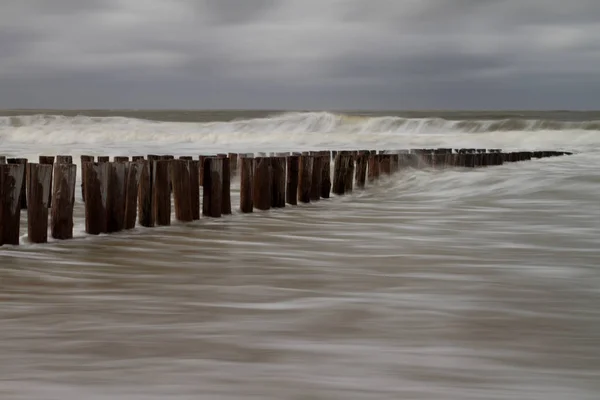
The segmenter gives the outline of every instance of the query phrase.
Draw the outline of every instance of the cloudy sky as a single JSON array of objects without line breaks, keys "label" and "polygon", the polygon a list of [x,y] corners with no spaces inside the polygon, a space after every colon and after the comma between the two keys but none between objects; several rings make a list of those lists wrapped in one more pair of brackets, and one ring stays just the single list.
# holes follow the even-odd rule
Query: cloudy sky
[{"label": "cloudy sky", "polygon": [[222,108],[333,109],[519,109],[600,109],[600,0],[2,0],[0,7],[0,108]]}]

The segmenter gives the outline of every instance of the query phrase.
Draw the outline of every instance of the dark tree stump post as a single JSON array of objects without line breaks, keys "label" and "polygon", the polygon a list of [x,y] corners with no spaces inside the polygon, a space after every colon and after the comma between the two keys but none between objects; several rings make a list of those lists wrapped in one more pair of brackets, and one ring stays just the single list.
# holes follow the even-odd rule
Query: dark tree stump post
[{"label": "dark tree stump post", "polygon": [[331,190],[332,185],[331,178],[331,155],[330,151],[323,151],[321,156],[322,158],[322,165],[321,188],[321,192],[320,196],[325,199],[329,198]]},{"label": "dark tree stump post", "polygon": [[140,181],[144,164],[143,160],[129,163],[128,168],[126,188],[126,195],[125,216],[124,229],[130,230],[135,228],[136,222],[138,198]]},{"label": "dark tree stump post", "polygon": [[299,162],[298,185],[298,201],[302,203],[310,203],[310,197],[312,184],[312,180],[313,158],[308,152],[303,152],[300,158]]},{"label": "dark tree stump post", "polygon": [[253,196],[252,192],[253,182],[253,166],[254,160],[252,154],[240,154],[239,160],[240,170],[240,211],[243,213],[253,213]]},{"label": "dark tree stump post", "polygon": [[226,154],[219,154],[218,156],[222,161],[222,173],[221,177],[222,181],[222,202],[221,211],[222,215],[232,215],[231,200],[231,175],[230,160]]},{"label": "dark tree stump post", "polygon": [[139,181],[138,202],[138,221],[141,226],[146,227],[154,227],[154,219],[152,203],[152,180],[152,167],[153,161],[141,161],[141,172]]},{"label": "dark tree stump post", "polygon": [[222,187],[223,171],[223,159],[216,157],[208,157],[204,159],[203,176],[203,215],[208,217],[217,218],[221,217],[222,213],[222,197],[223,191]]},{"label": "dark tree stump post", "polygon": [[380,164],[379,161],[379,157],[378,155],[373,153],[371,151],[368,157],[368,182],[371,183],[375,182],[379,177],[379,168]]},{"label": "dark tree stump post", "polygon": [[110,177],[110,165],[106,163],[83,162],[82,167],[82,172],[85,184],[84,188],[85,196],[85,229],[87,234],[96,235],[107,232],[107,203],[108,185]]},{"label": "dark tree stump post", "polygon": [[335,156],[334,167],[333,187],[332,189],[333,193],[337,195],[342,195],[345,193],[347,173],[347,163],[345,154],[340,152]]},{"label": "dark tree stump post", "polygon": [[199,172],[199,162],[195,160],[187,160],[187,166],[190,178],[191,207],[192,215],[192,220],[200,220],[200,195]]},{"label": "dark tree stump post", "polygon": [[25,165],[21,164],[0,164],[0,245],[6,244],[15,245],[19,245],[20,224],[21,208],[19,202],[23,178],[26,174]]},{"label": "dark tree stump post", "polygon": [[275,157],[271,157],[272,175],[272,192],[271,190],[272,197],[271,208],[284,208],[286,201],[285,193],[286,187],[286,159],[287,153],[276,153]]},{"label": "dark tree stump post", "polygon": [[254,172],[253,176],[254,180],[253,185],[253,201],[255,209],[264,211],[271,209],[272,193],[272,173],[271,158],[267,157],[256,157],[254,160]]},{"label": "dark tree stump post", "polygon": [[110,177],[108,181],[107,206],[108,215],[107,220],[107,233],[119,232],[123,230],[125,219],[126,195],[126,164],[122,162],[114,162],[112,163],[108,163],[110,171]]},{"label": "dark tree stump post", "polygon": [[73,164],[61,163],[54,164],[54,178],[53,195],[51,213],[51,234],[54,239],[62,240],[71,239],[73,236],[73,217],[74,197],[77,167]]},{"label": "dark tree stump post", "polygon": [[[55,160],[55,156],[39,156],[39,162],[40,164],[49,165],[53,165]],[[52,191],[51,189],[48,193],[48,200],[47,204],[49,209],[51,206]],[[50,178],[50,188],[52,188],[53,172],[53,167],[52,170]]]},{"label": "dark tree stump post", "polygon": [[287,167],[286,190],[286,200],[287,204],[293,205],[297,205],[298,200],[299,172],[299,168],[300,156],[298,153],[294,153],[287,157],[286,161]]},{"label": "dark tree stump post", "polygon": [[365,153],[361,151],[358,155],[356,159],[356,187],[360,189],[364,189],[366,181],[367,165],[368,159]]},{"label": "dark tree stump post", "polygon": [[191,181],[187,161],[183,160],[174,160],[170,162],[170,174],[173,188],[175,212],[175,216],[178,221],[187,222],[193,221],[191,202],[191,190],[190,185]]},{"label": "dark tree stump post", "polygon": [[28,217],[28,240],[32,243],[46,243],[48,240],[48,205],[49,193],[51,193],[51,179],[53,166],[44,164],[39,164],[31,163],[27,165],[26,179],[27,177],[28,205],[27,209]]},{"label": "dark tree stump post", "polygon": [[169,226],[171,222],[171,197],[169,173],[169,165],[172,160],[157,160],[153,162],[152,202],[154,221],[157,226]]},{"label": "dark tree stump post", "polygon": [[232,152],[228,153],[228,157],[230,161],[230,177],[232,178],[238,175],[238,154],[236,153],[230,153]]},{"label": "dark tree stump post", "polygon": [[322,187],[322,170],[323,166],[322,157],[320,153],[315,151],[310,153],[313,161],[312,173],[311,178],[310,199],[312,202],[320,200]]},{"label": "dark tree stump post", "polygon": [[[22,210],[27,209],[27,193],[26,174],[23,174],[23,181],[21,185],[21,190],[19,198],[19,205]],[[26,170],[27,162],[28,164],[28,159],[24,158],[13,158],[7,160],[9,164],[20,164],[24,165],[24,169]]]},{"label": "dark tree stump post", "polygon": [[85,202],[85,177],[86,177],[83,171],[83,167],[84,163],[89,162],[94,162],[94,156],[85,155],[81,155],[80,159],[81,163],[80,170],[81,168],[81,189],[82,201]]}]

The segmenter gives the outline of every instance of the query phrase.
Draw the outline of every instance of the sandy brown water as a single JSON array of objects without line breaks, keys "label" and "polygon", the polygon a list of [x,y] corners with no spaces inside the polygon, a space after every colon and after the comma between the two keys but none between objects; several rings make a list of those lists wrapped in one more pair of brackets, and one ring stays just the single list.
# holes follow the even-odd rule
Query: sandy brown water
[{"label": "sandy brown water", "polygon": [[[597,399],[600,395],[600,176],[600,146],[584,144],[577,155],[476,170],[405,171],[362,191],[313,204],[191,223],[93,237],[83,234],[83,206],[76,203],[76,238],[68,242],[0,247],[0,399],[541,399]],[[133,144],[105,144],[106,154],[130,153]],[[10,143],[8,147],[42,153],[31,143]],[[573,140],[573,133],[565,133],[562,146],[556,138],[546,147],[559,148]],[[523,147],[511,134],[506,134],[506,146]],[[439,136],[409,138],[438,144]],[[233,188],[234,209],[238,204],[238,181]],[[87,144],[74,143],[70,148],[86,150]]]}]

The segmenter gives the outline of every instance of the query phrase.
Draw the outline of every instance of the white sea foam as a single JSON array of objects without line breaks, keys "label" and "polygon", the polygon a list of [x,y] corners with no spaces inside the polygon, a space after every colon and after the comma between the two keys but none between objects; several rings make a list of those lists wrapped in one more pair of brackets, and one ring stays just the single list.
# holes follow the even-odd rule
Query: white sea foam
[{"label": "white sea foam", "polygon": [[569,149],[587,151],[600,149],[600,121],[568,122],[511,119],[497,120],[447,120],[439,118],[363,117],[324,112],[297,112],[275,115],[271,117],[221,122],[164,122],[122,117],[102,117],[47,115],[0,117],[0,145],[5,155],[35,156],[42,153],[79,155],[84,153],[112,155],[155,152],[181,154],[198,154],[223,150],[234,151],[282,151],[333,148],[343,149],[359,147],[385,149],[431,146],[458,147],[492,147],[510,149]]}]

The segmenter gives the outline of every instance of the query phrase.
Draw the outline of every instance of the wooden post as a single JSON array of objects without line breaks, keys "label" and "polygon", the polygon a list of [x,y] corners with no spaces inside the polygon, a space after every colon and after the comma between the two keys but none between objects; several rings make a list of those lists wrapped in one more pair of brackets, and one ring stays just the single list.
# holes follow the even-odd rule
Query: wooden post
[{"label": "wooden post", "polygon": [[365,187],[367,168],[367,164],[368,160],[365,152],[361,151],[358,155],[356,159],[356,184],[357,188],[362,189]]},{"label": "wooden post", "polygon": [[125,200],[125,210],[124,229],[128,230],[135,228],[136,222],[138,197],[139,191],[139,184],[144,162],[136,161],[138,162],[132,162],[128,164],[127,173]]},{"label": "wooden post", "polygon": [[85,195],[85,230],[87,234],[96,235],[107,232],[107,203],[108,185],[110,177],[110,165],[106,163],[83,162],[82,167],[82,179],[85,183],[84,189]]},{"label": "wooden post", "polygon": [[21,164],[0,164],[0,245],[6,244],[19,245],[20,224],[21,208],[19,202],[23,178],[26,174],[25,165]]},{"label": "wooden post", "polygon": [[153,227],[155,223],[154,219],[152,203],[152,181],[153,183],[152,175],[153,161],[144,161],[141,167],[138,196],[138,220],[140,225],[144,227]]},{"label": "wooden post", "polygon": [[226,154],[219,154],[218,157],[222,159],[222,173],[221,177],[222,181],[222,204],[221,211],[222,215],[232,215],[231,200],[231,179],[230,160]]},{"label": "wooden post", "polygon": [[169,165],[170,169],[170,175],[173,189],[175,213],[175,216],[178,221],[186,222],[190,222],[193,220],[191,203],[191,189],[190,185],[191,181],[187,161],[185,160],[172,160]]},{"label": "wooden post", "polygon": [[273,208],[285,208],[286,198],[285,192],[286,188],[286,159],[287,153],[276,153],[274,157],[271,158],[272,173],[271,206]]},{"label": "wooden post", "polygon": [[[23,181],[21,185],[21,192],[19,198],[19,205],[22,210],[27,208],[27,195],[26,172],[23,175]],[[22,158],[11,158],[7,160],[7,164],[21,164],[25,165],[24,169],[26,170],[26,166],[28,162],[28,159]]]},{"label": "wooden post", "polygon": [[107,163],[109,164],[109,172],[107,198],[107,233],[119,232],[119,231],[123,230],[125,219],[126,195],[127,178],[126,171],[126,164],[122,162]]},{"label": "wooden post", "polygon": [[190,180],[190,188],[191,198],[190,202],[191,204],[192,220],[200,220],[200,195],[199,172],[199,162],[195,160],[187,160],[187,167],[189,172]]},{"label": "wooden post", "polygon": [[223,159],[216,157],[206,157],[204,160],[203,175],[203,215],[208,217],[219,218],[222,214],[222,197],[223,191],[222,187],[223,177]]},{"label": "wooden post", "polygon": [[322,165],[321,188],[321,192],[320,196],[325,199],[330,197],[331,187],[332,187],[331,176],[331,151],[323,151],[321,156],[322,158]]},{"label": "wooden post", "polygon": [[28,240],[32,243],[46,243],[48,239],[48,205],[49,193],[51,193],[51,179],[53,166],[45,164],[28,163],[26,169],[26,174],[28,198],[28,205],[27,209],[28,217]]},{"label": "wooden post", "polygon": [[71,164],[73,163],[73,159],[72,156],[68,155],[57,155],[56,158],[56,163],[59,164]]},{"label": "wooden post", "polygon": [[193,160],[193,157],[191,156],[181,156],[180,155],[179,160],[189,161]]},{"label": "wooden post", "polygon": [[[39,156],[39,162],[40,164],[49,165],[53,165],[55,160],[55,156]],[[48,199],[47,203],[49,209],[51,206],[52,190],[49,190],[48,193]],[[50,184],[50,189],[52,188],[52,178],[53,168],[51,169]]]},{"label": "wooden post", "polygon": [[144,156],[140,156],[142,155],[138,156],[132,156],[131,158],[133,162],[139,161],[143,161],[144,160]]},{"label": "wooden post", "polygon": [[114,156],[113,158],[114,162],[129,162],[129,157],[127,156]]},{"label": "wooden post", "polygon": [[153,161],[152,201],[153,213],[155,224],[158,226],[166,226],[170,225],[171,211],[171,198],[170,191],[169,168],[171,160],[159,160]]},{"label": "wooden post", "polygon": [[94,162],[94,156],[85,155],[81,155],[80,159],[81,161],[81,187],[82,201],[85,202],[85,178],[86,176],[83,171],[83,167],[84,163],[89,162]]},{"label": "wooden post", "polygon": [[98,156],[97,159],[99,163],[105,163],[110,162],[110,157],[108,156]]},{"label": "wooden post", "polygon": [[303,152],[300,158],[299,162],[298,185],[298,201],[304,203],[310,203],[310,197],[312,184],[312,180],[313,158],[308,152]]},{"label": "wooden post", "polygon": [[368,173],[367,177],[369,183],[372,183],[379,178],[379,157],[376,153],[370,152],[368,158]]},{"label": "wooden post", "polygon": [[[51,234],[54,239],[64,240],[73,238],[73,217],[74,197],[77,167],[73,163],[60,163],[54,164],[54,177],[53,194],[51,212]],[[63,161],[69,161],[66,157]],[[60,161],[57,156],[57,161]]]},{"label": "wooden post", "polygon": [[287,166],[286,191],[286,200],[287,204],[293,205],[297,205],[298,197],[298,186],[299,168],[300,154],[296,153],[292,153],[292,155],[288,156],[286,160]]},{"label": "wooden post", "polygon": [[313,162],[312,173],[311,177],[310,200],[313,201],[319,201],[321,196],[322,182],[322,163],[323,165],[322,158],[320,152],[311,152],[310,155],[312,156]]},{"label": "wooden post", "polygon": [[261,210],[268,210],[271,208],[272,196],[272,173],[271,158],[265,157],[256,157],[254,160],[254,172],[253,176],[254,180],[253,185],[253,198],[254,208]]},{"label": "wooden post", "polygon": [[335,158],[334,162],[333,185],[332,192],[337,195],[342,195],[345,193],[347,173],[346,157],[342,152],[338,152]]},{"label": "wooden post", "polygon": [[240,211],[243,213],[253,213],[253,197],[252,193],[253,181],[253,154],[240,154],[239,162],[240,164]]},{"label": "wooden post", "polygon": [[200,155],[199,158],[199,182],[200,186],[203,186],[204,171],[205,159],[209,156]]},{"label": "wooden post", "polygon": [[346,175],[344,180],[345,182],[344,193],[351,193],[353,190],[353,185],[355,166],[354,167],[355,154],[345,155],[345,159],[344,159]]},{"label": "wooden post", "polygon": [[0,156],[0,165],[7,164],[6,156]]},{"label": "wooden post", "polygon": [[236,153],[230,153],[229,152],[228,157],[230,161],[230,177],[233,177],[237,176],[238,172],[238,154]]}]

